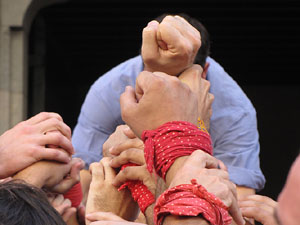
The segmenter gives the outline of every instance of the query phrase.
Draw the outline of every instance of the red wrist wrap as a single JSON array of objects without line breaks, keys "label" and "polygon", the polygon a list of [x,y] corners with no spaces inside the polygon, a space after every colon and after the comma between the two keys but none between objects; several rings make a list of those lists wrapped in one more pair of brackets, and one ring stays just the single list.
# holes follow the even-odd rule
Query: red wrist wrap
[{"label": "red wrist wrap", "polygon": [[198,150],[202,150],[212,155],[212,142],[210,136],[204,127],[204,129],[199,129],[198,127],[191,123],[183,121],[174,121],[166,123],[159,127],[155,130],[147,130],[142,133],[142,139],[144,142],[145,147],[144,148],[145,159],[147,164],[147,168],[150,173],[153,171],[153,166],[158,175],[165,179],[166,173],[170,167],[178,157],[186,156],[190,155],[193,151]]},{"label": "red wrist wrap", "polygon": [[157,199],[154,210],[154,215],[155,225],[161,225],[164,217],[170,214],[178,216],[197,216],[202,213],[203,218],[210,222],[213,225],[229,225],[232,220],[228,213],[228,209],[221,200],[212,194],[208,192],[203,186],[197,184],[196,180],[195,179],[191,180],[191,184],[182,184],[167,190]]},{"label": "red wrist wrap", "polygon": [[[141,211],[144,213],[148,206],[155,202],[155,198],[154,196],[149,190],[142,182],[143,181],[136,181],[131,180],[127,181],[118,189],[119,191],[127,187],[130,191],[133,198],[138,204]],[[128,166],[139,166],[136,164],[132,163],[128,163],[124,165],[123,165],[121,169],[122,170]]]},{"label": "red wrist wrap", "polygon": [[69,191],[64,194],[64,198],[65,198],[69,199],[72,203],[72,207],[76,207],[77,208],[80,204],[83,198],[83,195],[81,185],[82,184],[78,183],[74,185]]}]

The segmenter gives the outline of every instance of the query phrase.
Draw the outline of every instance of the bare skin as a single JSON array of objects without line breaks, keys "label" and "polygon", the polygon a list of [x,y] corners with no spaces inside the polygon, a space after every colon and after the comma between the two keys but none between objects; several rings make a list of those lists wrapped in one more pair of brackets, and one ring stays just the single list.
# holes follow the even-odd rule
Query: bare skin
[{"label": "bare skin", "polygon": [[[75,152],[71,143],[71,129],[66,125],[58,114],[54,113],[49,113],[43,112],[27,120],[20,123],[0,136],[0,178],[8,177],[13,175],[17,172],[43,159],[46,160],[52,160],[66,163],[70,162],[71,158],[70,156]],[[58,148],[53,148],[48,146],[58,146]],[[58,132],[51,132],[56,131]]]},{"label": "bare skin", "polygon": [[[117,173],[109,166],[110,158],[105,157],[98,163],[94,163],[90,165],[90,170],[92,177],[88,198],[86,206],[86,215],[95,212],[112,212],[121,217],[127,220],[134,220],[137,215],[138,208],[136,204],[133,200],[128,190],[118,191],[116,187],[112,185],[112,182]],[[90,220],[86,219],[86,224],[90,224]],[[127,210],[129,208],[132,210]]]}]

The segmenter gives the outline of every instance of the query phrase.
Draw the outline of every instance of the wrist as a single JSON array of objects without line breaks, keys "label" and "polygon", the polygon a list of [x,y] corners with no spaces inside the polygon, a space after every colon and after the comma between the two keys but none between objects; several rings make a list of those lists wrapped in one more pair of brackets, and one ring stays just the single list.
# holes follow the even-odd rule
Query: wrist
[{"label": "wrist", "polygon": [[25,181],[25,182],[34,186],[38,188],[42,188],[43,187],[45,183],[45,179],[42,178],[44,177],[33,176],[30,174],[23,173],[23,171],[22,171],[18,173],[14,176],[12,177],[15,179],[19,179]]},{"label": "wrist", "polygon": [[170,185],[174,177],[179,169],[183,166],[185,161],[188,157],[189,156],[184,156],[177,158],[167,172],[166,177],[166,185],[169,189],[170,187]]}]

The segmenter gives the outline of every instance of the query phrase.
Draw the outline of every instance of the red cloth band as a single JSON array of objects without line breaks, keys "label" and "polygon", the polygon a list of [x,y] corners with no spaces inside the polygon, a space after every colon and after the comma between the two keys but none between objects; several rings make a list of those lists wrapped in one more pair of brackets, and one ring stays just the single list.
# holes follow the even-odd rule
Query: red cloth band
[{"label": "red cloth band", "polygon": [[147,164],[147,168],[150,173],[153,171],[154,166],[156,173],[164,179],[168,170],[170,167],[178,157],[186,156],[190,155],[193,151],[198,150],[202,150],[212,155],[212,151],[213,151],[211,138],[206,129],[199,129],[198,127],[191,123],[183,121],[175,121],[171,122],[168,122],[159,127],[155,130],[149,130],[143,131],[142,135],[142,139],[144,142],[145,147],[144,149],[145,159]]},{"label": "red cloth band", "polygon": [[77,208],[80,204],[83,198],[83,195],[81,185],[82,184],[78,183],[74,185],[69,191],[64,194],[64,198],[65,198],[69,199],[72,203],[72,207],[76,207]]},{"label": "red cloth band", "polygon": [[203,218],[210,222],[213,225],[230,225],[232,220],[228,213],[228,207],[226,207],[222,201],[211,193],[207,192],[207,190],[202,186],[197,184],[196,180],[194,179],[190,181],[193,184],[182,184],[165,191],[157,200],[155,206],[154,211],[154,215],[155,225],[161,225],[164,217],[170,214],[178,216],[197,216],[202,213]]},{"label": "red cloth band", "polygon": [[[119,191],[127,187],[130,191],[133,198],[138,204],[141,211],[144,213],[148,206],[149,206],[155,202],[155,197],[143,183],[142,181],[130,180],[128,181],[127,181],[118,189]],[[127,163],[121,167],[121,170],[129,166],[138,166],[137,164],[131,163]]]}]

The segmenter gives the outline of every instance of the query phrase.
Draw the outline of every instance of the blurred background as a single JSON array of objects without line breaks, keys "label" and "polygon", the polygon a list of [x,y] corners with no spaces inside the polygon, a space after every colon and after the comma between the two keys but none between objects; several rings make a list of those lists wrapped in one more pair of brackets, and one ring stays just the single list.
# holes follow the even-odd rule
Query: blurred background
[{"label": "blurred background", "polygon": [[73,129],[77,121],[81,105],[90,86],[98,77],[123,61],[139,54],[142,30],[150,20],[163,13],[186,13],[199,19],[207,28],[211,36],[211,57],[220,63],[224,68],[239,84],[255,106],[257,114],[261,148],[261,167],[267,180],[265,188],[260,193],[276,199],[284,183],[291,164],[299,152],[300,142],[300,75],[299,63],[300,41],[300,1],[293,0],[212,0],[186,1],[156,0],[147,1],[113,0],[51,0],[0,0],[0,22],[1,26],[0,41],[0,129],[1,133],[21,120],[32,116],[41,111],[52,111],[60,114],[68,125]]}]

